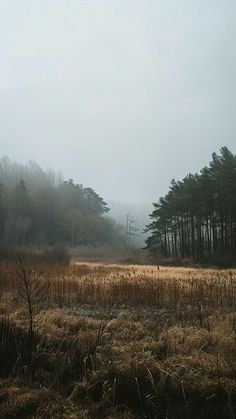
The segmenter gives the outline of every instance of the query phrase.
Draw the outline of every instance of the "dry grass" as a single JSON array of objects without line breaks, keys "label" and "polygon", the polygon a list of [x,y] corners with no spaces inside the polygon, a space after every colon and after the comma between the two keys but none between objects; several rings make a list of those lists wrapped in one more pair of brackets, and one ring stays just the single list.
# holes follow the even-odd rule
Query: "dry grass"
[{"label": "dry grass", "polygon": [[8,363],[0,362],[1,381],[0,392],[0,417],[13,417],[124,418],[167,418],[171,419],[194,418],[234,418],[236,402],[236,317],[235,312],[236,270],[228,270],[173,268],[150,266],[85,263],[78,263],[68,267],[56,265],[37,265],[32,268],[41,272],[48,291],[47,305],[34,317],[35,333],[32,364],[29,373],[25,353],[27,346],[25,331],[27,320],[18,292],[18,265],[2,263],[0,273],[0,291],[1,295],[0,316],[2,323],[0,346],[1,354],[8,353]]}]

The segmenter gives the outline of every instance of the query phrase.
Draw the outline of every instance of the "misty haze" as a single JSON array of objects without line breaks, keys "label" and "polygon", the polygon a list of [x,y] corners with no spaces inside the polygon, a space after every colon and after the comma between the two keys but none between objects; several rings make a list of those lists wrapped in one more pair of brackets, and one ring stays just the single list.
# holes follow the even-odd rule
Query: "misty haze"
[{"label": "misty haze", "polygon": [[0,418],[86,418],[231,419],[236,416],[235,322],[236,310],[236,82],[236,2],[214,0],[95,0],[0,0],[0,307]]}]

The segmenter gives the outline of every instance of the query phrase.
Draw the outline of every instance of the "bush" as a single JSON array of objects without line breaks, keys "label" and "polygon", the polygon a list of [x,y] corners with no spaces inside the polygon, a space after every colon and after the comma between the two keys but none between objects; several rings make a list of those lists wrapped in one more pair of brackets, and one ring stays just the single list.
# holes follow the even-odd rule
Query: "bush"
[{"label": "bush", "polygon": [[45,250],[41,255],[41,258],[43,262],[52,264],[57,263],[65,265],[69,265],[70,261],[70,257],[66,249],[62,247],[56,247],[54,248]]},{"label": "bush", "polygon": [[222,252],[215,252],[209,259],[210,264],[216,266],[216,267],[225,269],[226,268],[230,268],[236,265],[236,260],[235,256]]},{"label": "bush", "polygon": [[20,257],[24,262],[33,263],[39,263],[54,264],[54,263],[66,265],[70,264],[70,259],[69,254],[65,248],[61,247],[57,247],[51,248],[41,251],[30,251],[26,249],[22,249],[17,247],[5,246],[0,246],[0,261],[5,261],[9,262],[18,260]]}]

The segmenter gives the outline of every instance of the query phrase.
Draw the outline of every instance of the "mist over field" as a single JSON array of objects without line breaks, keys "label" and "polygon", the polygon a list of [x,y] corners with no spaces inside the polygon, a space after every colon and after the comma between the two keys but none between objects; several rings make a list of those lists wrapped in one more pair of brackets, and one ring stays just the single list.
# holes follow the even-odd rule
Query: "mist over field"
[{"label": "mist over field", "polygon": [[0,0],[0,418],[49,419],[236,419],[236,217],[236,0]]},{"label": "mist over field", "polygon": [[235,152],[236,105],[235,82],[236,65],[235,42],[235,21],[236,5],[234,0],[221,1],[217,0],[202,1],[172,0],[168,2],[160,1],[128,0],[124,1],[104,0],[97,1],[57,0],[32,2],[28,0],[2,0],[0,6],[0,60],[0,142],[1,156],[7,155],[13,160],[24,163],[31,159],[36,160],[44,169],[52,168],[63,173],[64,177],[94,188],[105,200],[149,205],[165,193],[172,178],[180,179],[190,172],[196,172],[207,163],[212,152],[225,145]]}]

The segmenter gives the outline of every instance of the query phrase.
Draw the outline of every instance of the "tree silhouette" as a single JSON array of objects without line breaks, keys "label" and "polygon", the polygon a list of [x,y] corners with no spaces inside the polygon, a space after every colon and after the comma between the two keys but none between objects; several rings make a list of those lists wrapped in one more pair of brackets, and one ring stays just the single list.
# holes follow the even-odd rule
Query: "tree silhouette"
[{"label": "tree silhouette", "polygon": [[174,257],[191,258],[204,261],[217,254],[228,255],[234,256],[236,249],[236,156],[231,153],[226,146],[220,150],[220,154],[213,153],[209,166],[202,169],[199,174],[189,174],[181,181],[172,180],[168,193],[163,197],[159,199],[158,203],[154,203],[154,209],[151,215],[152,222],[147,227],[147,231],[151,231],[151,235],[147,240],[147,247],[152,250],[155,254],[159,254],[169,257]]}]

